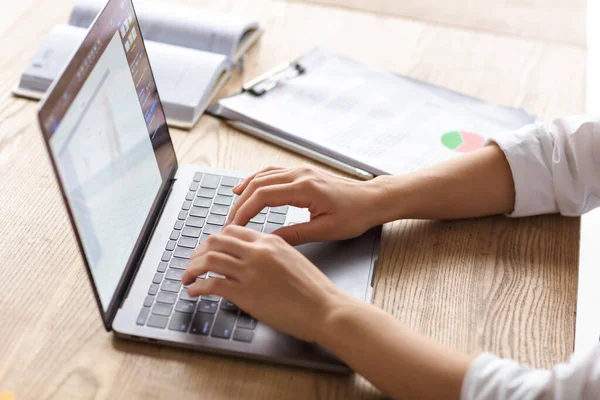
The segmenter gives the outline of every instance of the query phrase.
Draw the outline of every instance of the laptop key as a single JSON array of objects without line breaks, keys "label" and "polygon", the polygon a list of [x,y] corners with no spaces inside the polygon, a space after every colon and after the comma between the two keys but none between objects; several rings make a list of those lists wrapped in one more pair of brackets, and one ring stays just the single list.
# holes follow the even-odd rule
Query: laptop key
[{"label": "laptop key", "polygon": [[215,189],[219,186],[220,177],[215,175],[205,174],[201,182],[201,187],[204,188],[208,188]]},{"label": "laptop key", "polygon": [[187,200],[183,202],[182,209],[183,210],[190,210],[190,209],[192,206],[192,201]]},{"label": "laptop key", "polygon": [[180,246],[189,248],[194,249],[198,243],[196,238],[192,237],[183,237],[179,240],[178,245]]},{"label": "laptop key", "polygon": [[273,213],[273,209],[272,208],[271,212],[268,217],[267,220],[269,223],[282,224],[285,222],[286,216],[282,214],[279,214]]},{"label": "laptop key", "polygon": [[183,313],[193,314],[193,311],[194,313],[196,307],[196,303],[188,301],[181,300],[180,299],[175,306],[175,311]]},{"label": "laptop key", "polygon": [[277,207],[272,207],[271,210],[272,213],[283,214],[287,214],[289,207],[287,206],[281,206]]},{"label": "laptop key", "polygon": [[143,325],[146,323],[146,319],[147,319],[150,312],[150,308],[146,307],[142,307],[142,308],[136,320],[136,324],[139,325]]},{"label": "laptop key", "polygon": [[232,199],[233,198],[220,195],[217,195],[214,200],[214,203],[219,205],[230,206],[232,202]]},{"label": "laptop key", "polygon": [[194,174],[193,181],[195,182],[199,182],[202,180],[203,174],[201,172],[197,172]]},{"label": "laptop key", "polygon": [[247,314],[242,312],[239,317],[236,325],[238,328],[251,329],[251,330],[255,329],[257,323],[256,319],[252,318],[251,316]]},{"label": "laptop key", "polygon": [[234,332],[233,336],[233,340],[245,342],[251,342],[253,337],[253,331],[245,329],[236,329]]},{"label": "laptop key", "polygon": [[238,309],[238,307],[233,303],[223,298],[220,304],[220,308],[223,310],[233,311],[237,311]]},{"label": "laptop key", "polygon": [[167,317],[171,314],[173,307],[174,306],[166,304],[160,303],[156,303],[152,309],[152,314],[157,315],[165,316]]},{"label": "laptop key", "polygon": [[194,207],[191,208],[189,215],[195,217],[199,217],[203,218],[207,217],[208,213],[208,208]]},{"label": "laptop key", "polygon": [[218,307],[218,303],[204,300],[200,300],[198,304],[197,311],[200,313],[204,313],[215,314],[217,311]]},{"label": "laptop key", "polygon": [[194,302],[194,303],[198,301],[198,296],[190,296],[188,293],[187,289],[184,288],[181,292],[179,296],[180,299],[183,300],[190,301]]},{"label": "laptop key", "polygon": [[157,268],[157,272],[164,273],[166,271],[168,264],[165,262],[160,262]]},{"label": "laptop key", "polygon": [[190,258],[194,250],[195,249],[185,248],[186,247],[177,246],[177,247],[174,253],[173,253],[175,257],[181,258],[188,259]]},{"label": "laptop key", "polygon": [[262,230],[263,224],[256,223],[250,222],[245,226],[248,228],[254,230],[258,232],[262,232]]},{"label": "laptop key", "polygon": [[190,333],[203,335],[206,336],[209,334],[212,325],[213,319],[213,315],[207,313],[199,312],[193,318],[191,326]]},{"label": "laptop key", "polygon": [[199,182],[194,181],[190,184],[189,189],[190,191],[194,191],[194,192],[198,190],[199,186]]},{"label": "laptop key", "polygon": [[224,216],[212,214],[207,218],[206,222],[207,224],[220,225],[224,225],[226,219]]},{"label": "laptop key", "polygon": [[193,191],[188,191],[188,192],[185,199],[187,200],[185,201],[193,201],[195,197],[195,192]]},{"label": "laptop key", "polygon": [[238,185],[240,181],[240,179],[231,177],[222,177],[221,184],[223,186],[234,187]]},{"label": "laptop key", "polygon": [[201,232],[201,228],[191,227],[187,226],[183,228],[182,232],[182,236],[197,238],[200,236]]},{"label": "laptop key", "polygon": [[192,315],[183,313],[175,312],[171,318],[169,325],[169,330],[174,330],[183,332],[187,332],[192,320]]},{"label": "laptop key", "polygon": [[159,292],[156,298],[156,302],[158,303],[173,304],[177,301],[177,293],[175,293],[162,291],[160,292]]},{"label": "laptop key", "polygon": [[204,218],[194,217],[189,217],[186,222],[186,226],[190,226],[200,228],[204,226],[205,220]]},{"label": "laptop key", "polygon": [[224,196],[233,197],[234,194],[231,187],[224,186],[220,186],[217,192],[219,195]]},{"label": "laptop key", "polygon": [[206,234],[211,235],[220,233],[223,228],[222,226],[208,224],[204,227],[203,234]]},{"label": "laptop key", "polygon": [[162,281],[164,274],[160,273],[155,273],[153,280],[153,283],[158,284],[160,284]]},{"label": "laptop key", "polygon": [[226,216],[228,214],[229,208],[225,206],[219,205],[213,205],[213,206],[211,209],[211,213],[214,214]]},{"label": "laptop key", "polygon": [[264,228],[264,233],[270,234],[271,233],[272,233],[278,229],[282,228],[282,225],[270,223],[267,223]]},{"label": "laptop key", "polygon": [[170,239],[173,240],[177,240],[179,238],[179,234],[180,234],[178,230],[174,230],[171,232]]},{"label": "laptop key", "polygon": [[201,298],[201,300],[205,301],[216,302],[218,303],[220,301],[221,297],[216,295],[202,295]]},{"label": "laptop key", "polygon": [[203,188],[201,188],[197,191],[196,195],[199,197],[211,199],[216,196],[216,191],[213,189]]},{"label": "laptop key", "polygon": [[[182,229],[184,225],[184,221],[181,220],[177,220],[174,225],[174,229],[176,230],[180,230]],[[177,239],[172,239],[175,240]]]},{"label": "laptop key", "polygon": [[259,214],[266,214],[268,211],[268,207],[266,207],[260,211]]},{"label": "laptop key", "polygon": [[145,299],[143,305],[145,307],[151,307],[154,301],[154,296],[148,295]]},{"label": "laptop key", "polygon": [[234,324],[237,316],[237,312],[234,312],[225,310],[221,310],[217,315],[215,321],[211,335],[213,337],[215,337],[227,339],[231,337],[233,329]]},{"label": "laptop key", "polygon": [[171,251],[173,251],[174,250],[177,243],[178,242],[174,240],[170,240],[167,244],[166,246],[166,250]]},{"label": "laptop key", "polygon": [[152,327],[163,329],[167,326],[168,321],[168,317],[157,315],[151,315],[148,319],[147,326]]},{"label": "laptop key", "polygon": [[203,234],[199,239],[199,243],[201,243],[207,239],[207,238],[211,236],[209,235]]},{"label": "laptop key", "polygon": [[178,219],[181,220],[185,220],[187,217],[187,213],[188,215],[187,211],[183,210],[181,210],[178,215]]},{"label": "laptop key", "polygon": [[212,200],[208,198],[204,198],[198,197],[194,200],[193,205],[197,207],[209,208],[211,205],[212,204]]},{"label": "laptop key", "polygon": [[182,285],[180,281],[170,280],[164,280],[161,286],[160,285],[160,289],[168,292],[179,293],[181,286]]},{"label": "laptop key", "polygon": [[151,285],[148,292],[149,295],[155,295],[157,294],[159,289],[159,285],[157,284],[151,284]]},{"label": "laptop key", "polygon": [[187,266],[190,260],[178,258],[173,258],[169,264],[169,267],[172,268],[181,269],[185,269]]},{"label": "laptop key", "polygon": [[168,270],[165,276],[166,279],[181,281],[182,277],[184,273],[184,270],[178,269],[172,269],[172,268]]},{"label": "laptop key", "polygon": [[265,223],[266,219],[266,215],[264,214],[259,214],[257,215],[251,219],[250,220],[249,222],[262,224]]},{"label": "laptop key", "polygon": [[166,262],[170,260],[172,253],[171,251],[164,251],[162,256],[161,261],[165,261]]}]

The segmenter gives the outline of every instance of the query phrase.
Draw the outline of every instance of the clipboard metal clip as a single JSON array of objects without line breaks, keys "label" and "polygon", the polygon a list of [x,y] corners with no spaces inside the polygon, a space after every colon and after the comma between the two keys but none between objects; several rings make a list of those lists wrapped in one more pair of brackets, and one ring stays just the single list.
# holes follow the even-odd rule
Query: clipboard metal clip
[{"label": "clipboard metal clip", "polygon": [[296,61],[291,63],[287,63],[277,67],[259,76],[243,85],[243,91],[249,92],[251,94],[258,97],[263,95],[276,87],[281,83],[299,76],[305,73],[306,69]]}]

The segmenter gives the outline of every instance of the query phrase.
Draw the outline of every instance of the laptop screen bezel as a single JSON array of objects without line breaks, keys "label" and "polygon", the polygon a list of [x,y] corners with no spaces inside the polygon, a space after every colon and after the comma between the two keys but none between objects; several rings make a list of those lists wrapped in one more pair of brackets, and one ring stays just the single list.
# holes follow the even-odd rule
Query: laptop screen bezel
[{"label": "laptop screen bezel", "polygon": [[[38,113],[38,122],[57,181],[77,242],[96,301],[106,330],[110,331],[114,319],[140,263],[150,238],[172,186],[178,165],[169,130],[166,121],[160,129],[166,130],[160,134],[165,136],[166,142],[153,150],[166,151],[167,158],[157,160],[162,180],[160,187],[121,276],[111,300],[105,312],[99,293],[93,278],[91,267],[85,255],[85,250],[75,222],[74,215],[69,205],[64,185],[60,177],[56,161],[53,155],[50,144],[51,134],[47,122],[65,87],[74,78],[74,74],[80,66],[93,45],[99,37],[103,37],[103,27],[100,23],[106,13],[125,19],[128,10],[120,7],[120,3],[128,3],[131,7],[133,18],[137,26],[144,52],[147,58],[147,52],[142,32],[139,26],[136,12],[131,0],[108,0],[90,26],[82,42],[78,48],[72,55],[69,61],[47,91],[39,106]],[[149,65],[150,78],[156,88],[153,70]],[[71,103],[67,108],[71,106],[81,87],[71,96]],[[159,94],[157,93],[160,112],[164,112]],[[84,82],[94,68],[90,67],[85,74]],[[100,53],[104,52],[105,46]]]}]

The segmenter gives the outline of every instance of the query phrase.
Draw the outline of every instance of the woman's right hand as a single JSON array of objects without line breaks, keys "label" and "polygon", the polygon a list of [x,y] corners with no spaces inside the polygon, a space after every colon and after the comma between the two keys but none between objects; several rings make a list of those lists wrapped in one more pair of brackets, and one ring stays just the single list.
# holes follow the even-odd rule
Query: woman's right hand
[{"label": "woman's right hand", "polygon": [[371,182],[361,182],[331,174],[313,167],[305,167],[290,169],[272,167],[261,171],[247,178],[232,190],[240,196],[230,213],[227,222],[236,225],[244,226],[265,207],[274,207],[286,205],[309,209],[311,221],[280,228],[273,233],[281,237],[289,243],[295,245],[312,242],[349,239],[360,235],[373,226],[378,224],[376,206],[378,198],[381,194],[381,188]]}]

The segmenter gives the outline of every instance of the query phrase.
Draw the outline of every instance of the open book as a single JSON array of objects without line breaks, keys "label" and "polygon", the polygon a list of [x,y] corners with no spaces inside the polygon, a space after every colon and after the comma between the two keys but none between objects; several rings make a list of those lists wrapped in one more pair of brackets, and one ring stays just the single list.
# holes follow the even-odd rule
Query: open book
[{"label": "open book", "polygon": [[[162,2],[140,1],[135,3],[137,15],[158,89],[169,125],[184,128],[191,128],[229,78],[233,67],[242,63],[241,59],[262,33],[257,21],[246,21],[234,16],[215,13],[207,10],[190,8]],[[13,94],[29,98],[40,99],[67,62],[84,38],[88,28],[104,5],[104,0],[79,0],[73,9],[68,25],[57,25],[49,33],[25,69],[17,87],[13,89]]]}]

